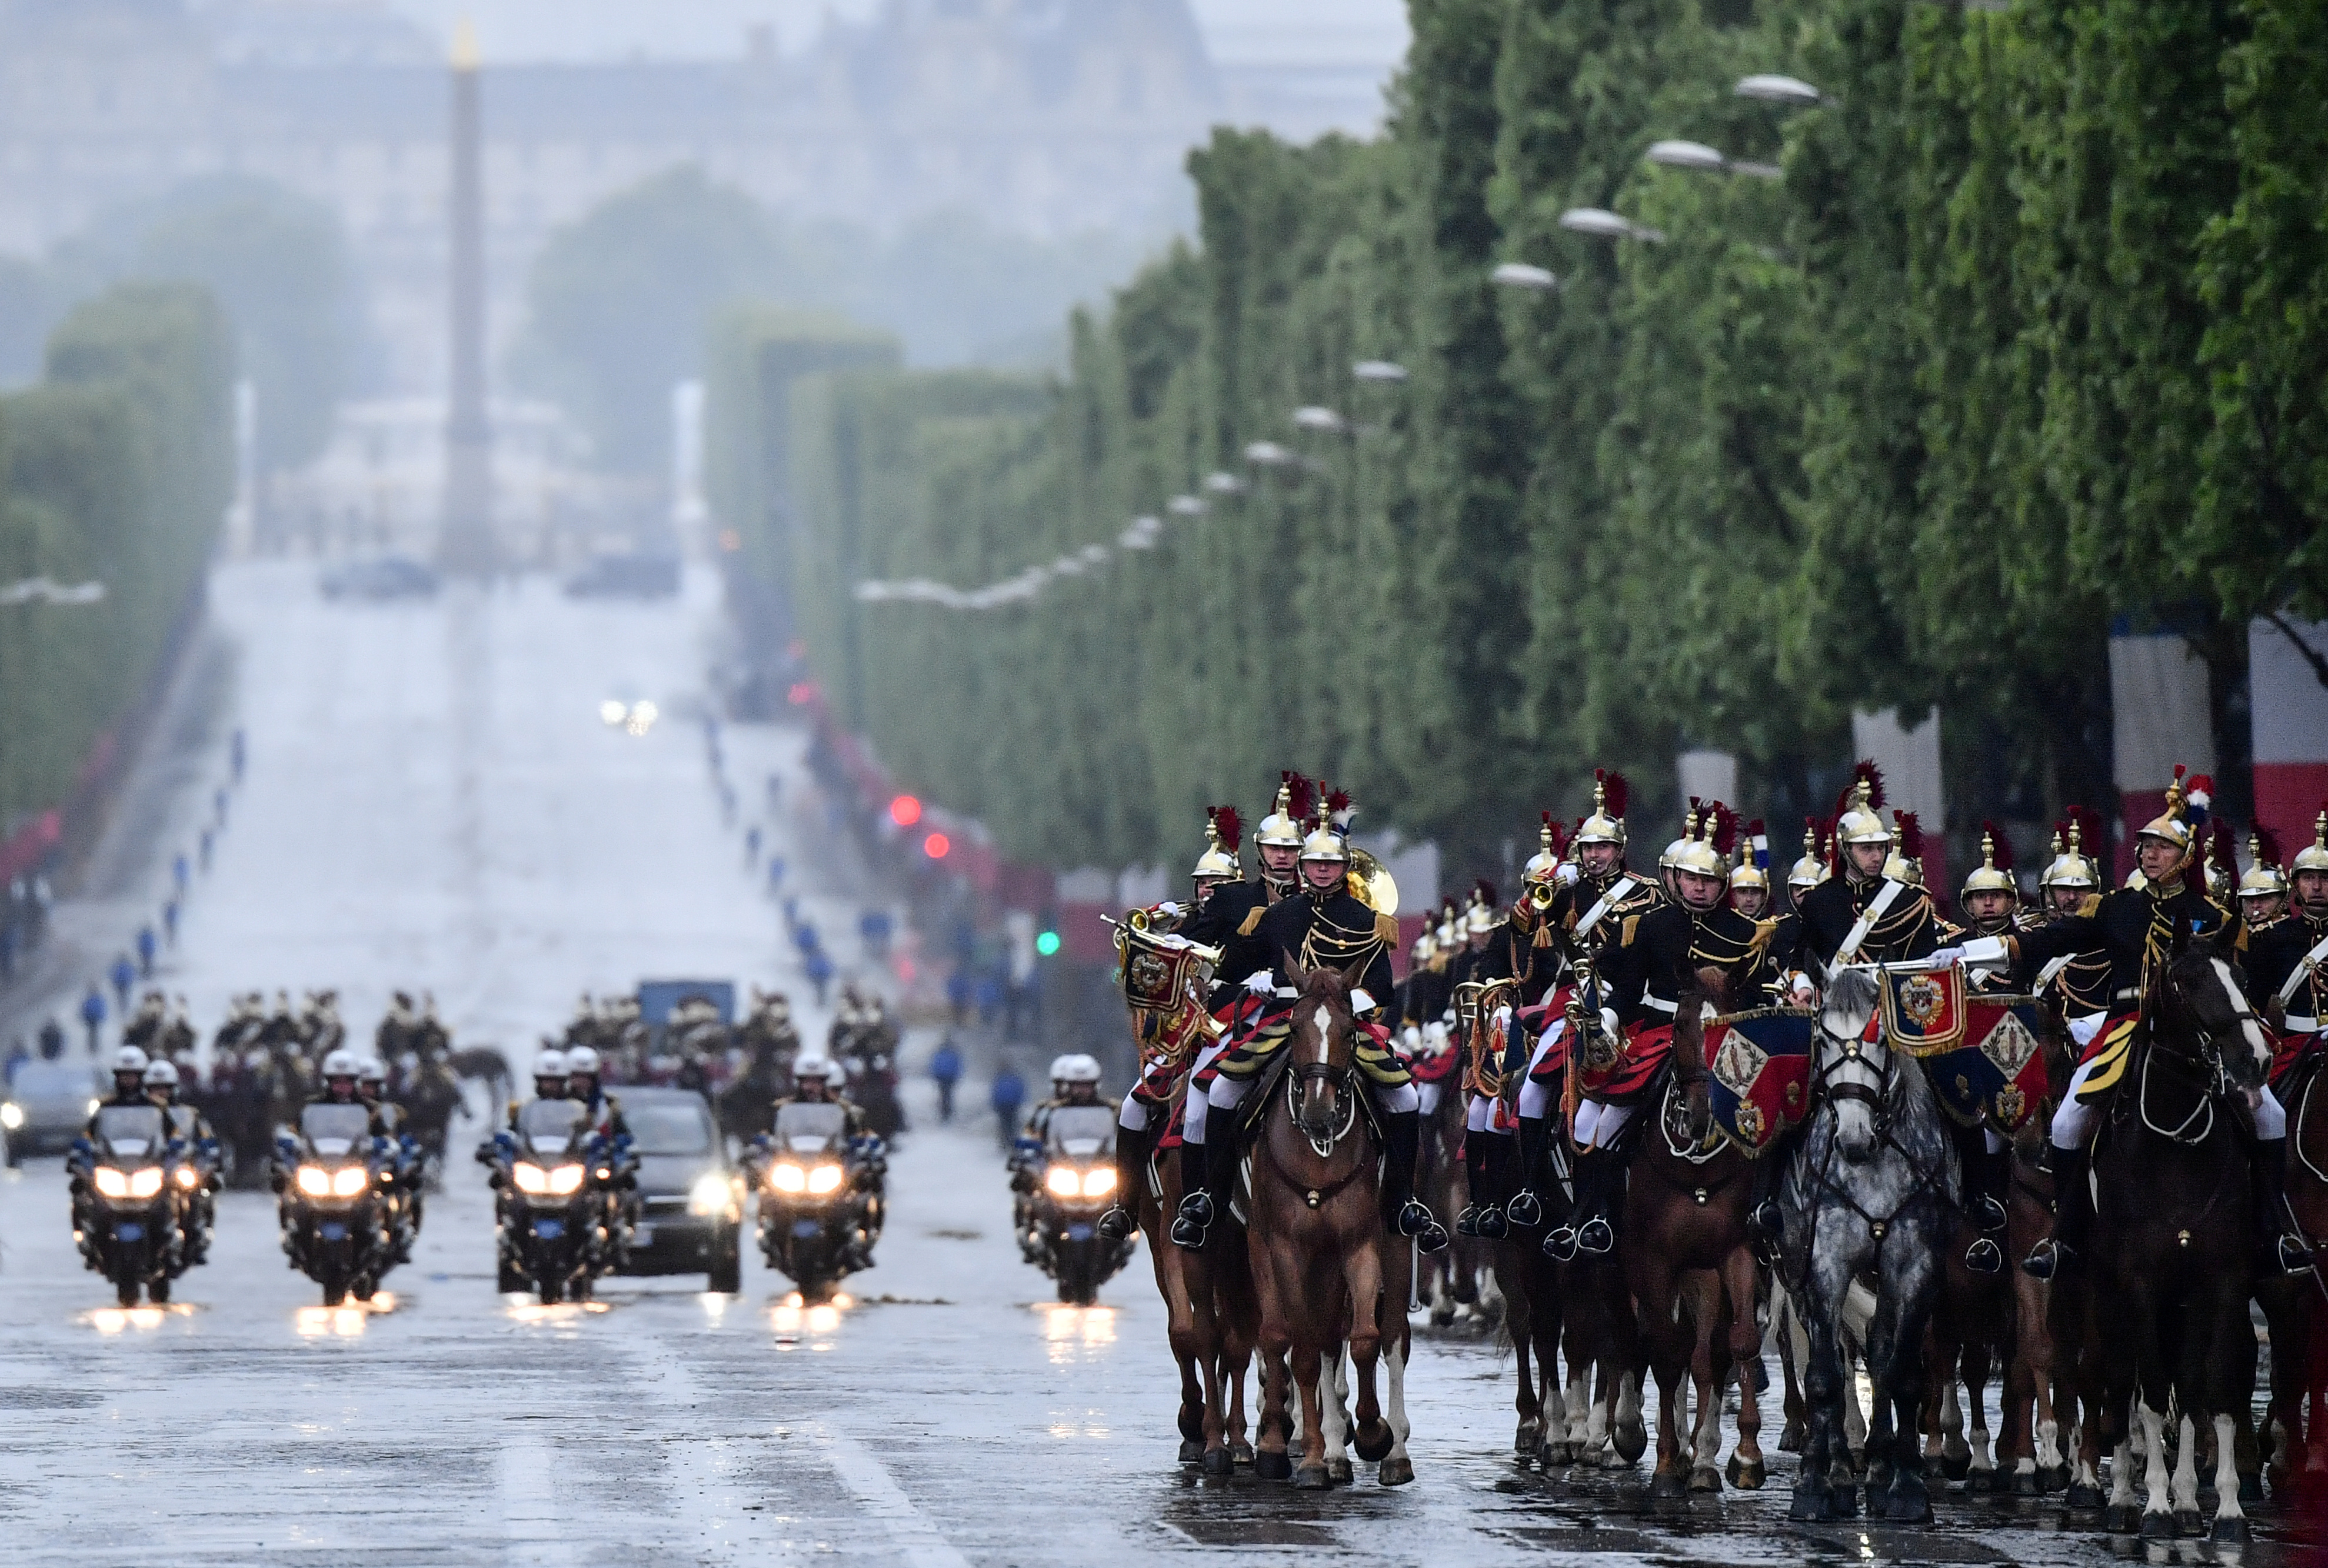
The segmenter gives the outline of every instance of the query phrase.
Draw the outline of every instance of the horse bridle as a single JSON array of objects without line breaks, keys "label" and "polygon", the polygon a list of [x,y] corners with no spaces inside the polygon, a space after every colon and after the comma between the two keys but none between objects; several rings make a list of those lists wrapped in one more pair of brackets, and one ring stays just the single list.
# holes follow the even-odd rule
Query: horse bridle
[{"label": "horse bridle", "polygon": [[[2161,1054],[2159,1032],[2150,1028],[2136,1087],[2136,1112],[2145,1130],[2182,1146],[2196,1146],[2205,1142],[2215,1126],[2215,1100],[2238,1089],[2224,1063],[2223,1035],[2209,1024],[2170,975],[2164,975],[2158,988],[2162,1000],[2171,999],[2176,1009],[2186,1016],[2200,1043],[2200,1053],[2195,1059],[2171,1050],[2164,1054],[2187,1061],[2205,1074],[2197,1106],[2173,1129],[2160,1125],[2152,1115],[2150,1106],[2150,1077],[2154,1063]],[[2257,1021],[2248,1003],[2232,987],[2229,998],[2232,1005],[2232,1032],[2245,1047],[2244,1025]]]},{"label": "horse bridle", "polygon": [[[1907,1162],[1914,1180],[1889,1214],[1880,1217],[1870,1214],[1852,1193],[1823,1168],[1812,1173],[1820,1189],[1836,1198],[1867,1225],[1879,1250],[1899,1215],[1930,1188],[1940,1172],[1938,1165],[1920,1165],[1893,1134],[1891,1100],[1900,1073],[1897,1053],[1886,1045],[1864,1040],[1863,1033],[1842,1038],[1828,1029],[1823,1017],[1816,1025],[1824,1041],[1842,1045],[1841,1057],[1830,1059],[1824,1050],[1813,1073],[1813,1102],[1830,1106],[1841,1101],[1855,1101],[1870,1106],[1878,1142],[1893,1149]],[[1855,1066],[1879,1074],[1876,1085],[1835,1081],[1835,1074]],[[1871,1044],[1881,1053],[1880,1068],[1869,1060]],[[1830,1162],[1840,1145],[1830,1144]],[[1808,1249],[1804,1255],[1805,1269],[1810,1265]]]}]

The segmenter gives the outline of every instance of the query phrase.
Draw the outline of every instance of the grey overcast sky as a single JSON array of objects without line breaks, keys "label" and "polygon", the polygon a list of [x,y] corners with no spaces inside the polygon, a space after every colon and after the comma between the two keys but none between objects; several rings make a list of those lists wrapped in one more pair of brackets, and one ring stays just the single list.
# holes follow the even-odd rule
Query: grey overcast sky
[{"label": "grey overcast sky", "polygon": [[[882,0],[386,0],[390,7],[447,33],[455,16],[473,16],[486,55],[509,59],[605,58],[640,51],[660,57],[732,55],[740,51],[748,26],[772,24],[788,51],[806,46],[828,14],[857,19],[875,13]],[[1404,0],[1190,0],[1216,60],[1226,64],[1294,63],[1376,66],[1386,75],[1404,52],[1407,37]]]}]

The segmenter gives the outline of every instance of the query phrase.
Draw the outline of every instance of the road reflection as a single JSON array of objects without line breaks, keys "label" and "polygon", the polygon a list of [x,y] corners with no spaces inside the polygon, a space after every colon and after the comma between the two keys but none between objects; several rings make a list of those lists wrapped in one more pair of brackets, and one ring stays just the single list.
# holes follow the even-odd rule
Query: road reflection
[{"label": "road reflection", "polygon": [[367,1302],[348,1302],[337,1306],[316,1306],[299,1308],[295,1314],[294,1328],[301,1339],[360,1339],[371,1317],[387,1315],[398,1310],[398,1299],[393,1292],[380,1291]]},{"label": "road reflection", "polygon": [[76,1321],[105,1336],[117,1336],[130,1331],[151,1332],[160,1329],[172,1320],[191,1318],[199,1309],[192,1302],[126,1308],[114,1307],[95,1309],[78,1314]]}]

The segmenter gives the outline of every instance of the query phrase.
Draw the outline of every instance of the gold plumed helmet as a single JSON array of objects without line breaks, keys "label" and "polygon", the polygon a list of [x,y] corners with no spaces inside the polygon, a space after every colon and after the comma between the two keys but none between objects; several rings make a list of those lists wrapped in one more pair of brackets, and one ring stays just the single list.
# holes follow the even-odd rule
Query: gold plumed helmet
[{"label": "gold plumed helmet", "polygon": [[1257,846],[1299,848],[1303,843],[1306,821],[1311,810],[1313,786],[1301,774],[1287,771],[1282,773],[1273,808],[1258,825],[1254,836]]},{"label": "gold plumed helmet", "polygon": [[2083,851],[2089,818],[2081,807],[2072,808],[2068,821],[2057,826],[2052,840],[2052,856],[2040,880],[2041,888],[2049,891],[2056,888],[2091,891],[2099,887],[2098,868]]},{"label": "gold plumed helmet", "polygon": [[1743,888],[1769,891],[1768,863],[1769,856],[1765,826],[1762,819],[1755,819],[1747,825],[1738,845],[1738,863],[1730,874],[1730,883],[1733,891]]},{"label": "gold plumed helmet", "polygon": [[1817,824],[1807,817],[1803,843],[1804,854],[1789,870],[1787,880],[1789,890],[1798,897],[1826,880],[1828,874],[1826,863],[1820,852],[1820,835]]},{"label": "gold plumed helmet", "polygon": [[1895,810],[1892,814],[1895,826],[1891,837],[1892,847],[1880,873],[1885,878],[1921,888],[1924,884],[1922,859],[1924,845],[1917,813]]},{"label": "gold plumed helmet", "polygon": [[1432,929],[1427,923],[1412,946],[1410,960],[1411,968],[1419,969],[1428,966],[1436,955],[1438,944]]},{"label": "gold plumed helmet", "polygon": [[1565,849],[1561,830],[1548,810],[1543,813],[1539,836],[1539,850],[1523,867],[1522,875],[1525,884],[1545,885],[1554,881]]},{"label": "gold plumed helmet", "polygon": [[1462,923],[1468,935],[1483,935],[1493,930],[1499,922],[1498,901],[1494,886],[1482,879],[1476,885]]},{"label": "gold plumed helmet", "polygon": [[1692,797],[1683,835],[1671,849],[1670,869],[1728,882],[1731,872],[1729,851],[1735,839],[1735,815],[1719,801],[1704,802]]},{"label": "gold plumed helmet", "polygon": [[1310,833],[1300,841],[1299,859],[1303,862],[1328,862],[1347,865],[1351,857],[1346,840],[1351,808],[1348,796],[1344,792],[1337,791],[1319,803]]},{"label": "gold plumed helmet", "polygon": [[1190,873],[1193,881],[1221,880],[1238,881],[1243,879],[1243,867],[1238,854],[1242,823],[1235,807],[1207,807],[1206,845]]},{"label": "gold plumed helmet", "polygon": [[1629,789],[1622,774],[1596,769],[1592,812],[1579,827],[1572,842],[1574,847],[1594,843],[1610,843],[1622,846],[1627,841],[1625,816]]},{"label": "gold plumed helmet", "polygon": [[2290,876],[2305,872],[2328,872],[2328,802],[2324,802],[2314,825],[2315,835],[2313,844],[2299,851],[2288,869]]},{"label": "gold plumed helmet", "polygon": [[[2251,831],[2248,842],[2250,867],[2239,880],[2237,892],[2239,899],[2284,896],[2289,888],[2286,873],[2281,866],[2278,847],[2267,829],[2258,824]],[[2328,836],[2328,812],[2323,812],[2322,836]]]},{"label": "gold plumed helmet", "polygon": [[1993,821],[1983,821],[1981,845],[1982,864],[1971,872],[1963,884],[1962,894],[1967,898],[1980,892],[2003,892],[2018,899],[2019,886],[2013,875],[2013,854],[2010,838]]},{"label": "gold plumed helmet", "polygon": [[1441,919],[1436,931],[1437,945],[1443,949],[1452,949],[1461,942],[1463,932],[1463,919],[1453,898],[1450,896],[1444,900]]},{"label": "gold plumed helmet", "polygon": [[2198,847],[2200,833],[2206,822],[2211,796],[2211,782],[2205,775],[2191,779],[2185,783],[2186,767],[2176,764],[2173,779],[2165,789],[2165,809],[2139,830],[2136,837],[2160,840],[2180,850],[2186,863]]},{"label": "gold plumed helmet", "polygon": [[1881,815],[1886,801],[1881,772],[1872,761],[1863,761],[1854,765],[1854,781],[1846,788],[1845,799],[1839,803],[1834,838],[1842,845],[1894,842],[1894,827]]}]

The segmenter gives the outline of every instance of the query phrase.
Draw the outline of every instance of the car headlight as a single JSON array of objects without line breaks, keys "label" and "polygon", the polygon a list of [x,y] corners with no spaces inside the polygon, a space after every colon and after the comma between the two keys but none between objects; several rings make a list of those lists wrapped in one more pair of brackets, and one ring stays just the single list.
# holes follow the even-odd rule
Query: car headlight
[{"label": "car headlight", "polygon": [[102,1100],[93,1097],[87,1102],[87,1115],[93,1117],[102,1106]]},{"label": "car headlight", "polygon": [[806,1182],[808,1191],[813,1195],[829,1194],[838,1190],[843,1182],[843,1171],[839,1164],[826,1163],[813,1167],[807,1173]]},{"label": "car headlight", "polygon": [[716,1172],[708,1172],[697,1179],[690,1190],[689,1209],[690,1213],[701,1216],[714,1215],[724,1211],[729,1207],[731,1196],[730,1187],[726,1178]]},{"label": "car headlight", "polygon": [[1056,1165],[1050,1168],[1046,1178],[1046,1186],[1053,1195],[1063,1198],[1074,1198],[1080,1195],[1082,1184],[1077,1171],[1070,1166]]},{"label": "car headlight", "polygon": [[582,1184],[585,1173],[582,1166],[569,1163],[549,1171],[547,1184],[549,1192],[558,1197],[574,1194]]},{"label": "car headlight", "polygon": [[521,1162],[512,1165],[512,1177],[520,1190],[529,1194],[540,1194],[549,1191],[549,1179],[538,1166]]},{"label": "car headlight", "polygon": [[316,1166],[302,1166],[296,1173],[296,1185],[301,1193],[309,1197],[321,1198],[330,1196],[332,1190],[332,1173]]},{"label": "car headlight", "polygon": [[332,1178],[332,1191],[334,1197],[346,1198],[361,1195],[369,1186],[370,1173],[366,1169],[360,1167],[349,1167],[338,1171]]},{"label": "car headlight", "polygon": [[0,1103],[0,1127],[11,1131],[20,1129],[25,1118],[22,1108],[14,1102]]},{"label": "car headlight", "polygon": [[93,1179],[98,1191],[106,1198],[116,1199],[127,1197],[129,1190],[129,1183],[122,1171],[108,1166],[99,1166],[95,1170]]},{"label": "car headlight", "polygon": [[1102,1197],[1114,1191],[1118,1174],[1112,1167],[1100,1167],[1088,1171],[1083,1179],[1083,1196],[1089,1198]]},{"label": "car headlight", "polygon": [[791,1163],[779,1163],[772,1167],[769,1180],[772,1187],[780,1192],[798,1193],[807,1190],[807,1174],[799,1165]]},{"label": "car headlight", "polygon": [[127,1182],[128,1197],[137,1199],[152,1199],[161,1191],[165,1179],[164,1171],[158,1167],[146,1167],[131,1173]]}]

